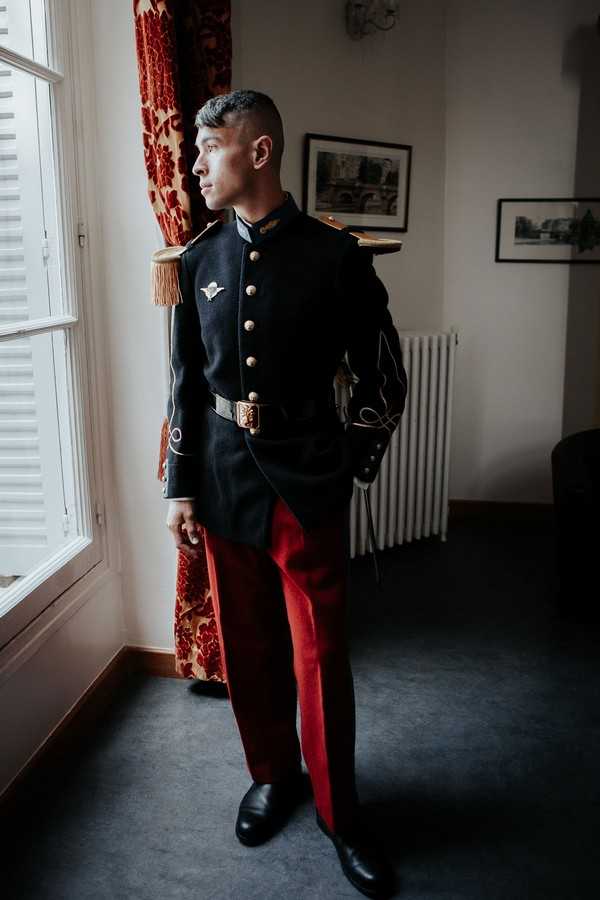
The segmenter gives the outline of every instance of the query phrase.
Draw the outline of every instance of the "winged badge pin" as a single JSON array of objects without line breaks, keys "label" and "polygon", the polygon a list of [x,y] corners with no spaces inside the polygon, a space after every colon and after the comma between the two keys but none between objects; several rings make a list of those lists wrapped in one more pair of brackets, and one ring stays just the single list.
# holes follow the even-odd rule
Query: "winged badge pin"
[{"label": "winged badge pin", "polygon": [[206,287],[202,287],[201,290],[206,294],[207,300],[212,301],[217,294],[224,289],[224,287],[218,286],[216,281],[212,281]]}]

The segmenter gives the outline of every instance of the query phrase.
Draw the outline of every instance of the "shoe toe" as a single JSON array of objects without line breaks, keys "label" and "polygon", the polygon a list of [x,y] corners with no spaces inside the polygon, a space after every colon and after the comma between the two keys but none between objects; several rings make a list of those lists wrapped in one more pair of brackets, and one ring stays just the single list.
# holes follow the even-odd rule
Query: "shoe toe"
[{"label": "shoe toe", "polygon": [[369,896],[376,897],[386,897],[392,891],[394,882],[394,871],[388,863],[376,850],[367,848],[356,848],[342,858],[343,868],[352,882]]},{"label": "shoe toe", "polygon": [[317,821],[320,827],[333,841],[344,873],[350,882],[361,892],[367,896],[375,898],[386,898],[393,894],[395,887],[395,872],[391,864],[383,853],[371,832],[365,829],[360,822],[342,833],[332,833],[317,812]]},{"label": "shoe toe", "polygon": [[282,783],[264,784],[254,783],[242,798],[235,827],[236,834],[242,843],[253,845],[262,843],[274,834],[285,822],[293,810],[303,797],[303,777],[298,777]]},{"label": "shoe toe", "polygon": [[247,844],[253,844],[262,842],[268,835],[267,820],[256,813],[249,810],[241,810],[237,818],[235,829],[236,834],[241,841]]}]

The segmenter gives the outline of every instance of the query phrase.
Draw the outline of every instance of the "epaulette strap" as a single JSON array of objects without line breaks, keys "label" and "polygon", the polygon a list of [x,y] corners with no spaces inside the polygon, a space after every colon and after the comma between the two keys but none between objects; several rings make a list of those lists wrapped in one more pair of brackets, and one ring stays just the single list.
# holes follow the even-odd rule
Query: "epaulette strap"
[{"label": "epaulette strap", "polygon": [[401,250],[403,242],[398,239],[391,239],[375,237],[365,232],[360,230],[355,226],[349,226],[329,215],[319,215],[319,220],[337,229],[351,234],[357,238],[359,247],[369,249],[372,253],[377,254],[396,252]]},{"label": "epaulette strap", "polygon": [[219,218],[208,223],[204,229],[197,235],[193,238],[188,241],[184,249],[186,250],[192,246],[198,241],[205,235],[207,231],[217,224],[221,224],[221,220]]},{"label": "epaulette strap", "polygon": [[153,252],[151,260],[151,297],[154,305],[167,306],[173,306],[182,302],[179,283],[180,265],[180,259],[183,253],[191,247],[211,229],[215,224],[220,223],[220,219],[216,219],[206,225],[202,231],[183,246],[179,245],[161,248]]}]

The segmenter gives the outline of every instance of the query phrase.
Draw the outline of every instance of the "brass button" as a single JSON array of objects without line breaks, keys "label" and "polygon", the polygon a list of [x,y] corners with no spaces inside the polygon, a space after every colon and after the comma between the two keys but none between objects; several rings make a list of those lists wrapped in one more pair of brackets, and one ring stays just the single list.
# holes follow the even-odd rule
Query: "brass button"
[{"label": "brass button", "polygon": [[369,457],[371,461],[375,461],[376,460],[376,456],[374,455],[372,455]]},{"label": "brass button", "polygon": [[259,260],[260,256],[260,255],[259,251],[255,250],[252,250],[249,255],[249,259],[253,261]]},{"label": "brass button", "polygon": [[256,366],[257,362],[256,358],[252,356],[250,356],[246,358],[246,364],[251,367],[252,367]]},{"label": "brass button", "polygon": [[363,471],[368,474],[370,470],[370,468],[369,467],[365,467],[364,466]]},{"label": "brass button", "polygon": [[250,428],[249,430],[251,435],[254,435],[259,433],[260,432],[260,428],[258,427],[254,428]]},{"label": "brass button", "polygon": [[162,481],[165,482],[167,481],[167,476],[165,475],[162,476]]},{"label": "brass button", "polygon": [[251,284],[246,287],[246,294],[250,296],[252,296],[256,294],[256,290],[257,290],[256,286]]},{"label": "brass button", "polygon": [[382,443],[377,443],[376,446],[377,449],[382,449]]},{"label": "brass button", "polygon": [[250,320],[246,320],[244,323],[244,327],[246,331],[251,331],[254,329],[255,325],[254,321]]},{"label": "brass button", "polygon": [[250,391],[248,395],[248,399],[253,402],[255,402],[259,400],[259,394],[254,391]]}]

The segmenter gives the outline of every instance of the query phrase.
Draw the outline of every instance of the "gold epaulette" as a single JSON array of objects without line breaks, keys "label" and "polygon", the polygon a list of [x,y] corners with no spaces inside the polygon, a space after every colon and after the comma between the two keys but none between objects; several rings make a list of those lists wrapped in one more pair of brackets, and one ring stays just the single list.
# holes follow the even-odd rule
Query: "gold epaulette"
[{"label": "gold epaulette", "polygon": [[319,220],[339,230],[346,230],[358,239],[359,246],[368,249],[375,254],[379,254],[396,252],[401,250],[403,242],[398,239],[378,238],[358,229],[353,229],[349,230],[347,226],[330,215],[319,215]]},{"label": "gold epaulette", "polygon": [[180,263],[180,258],[185,251],[195,244],[217,223],[221,223],[220,218],[208,223],[202,231],[184,245],[178,245],[162,248],[153,252],[151,259],[151,296],[153,304],[164,306],[172,306],[182,302],[179,283]]}]

